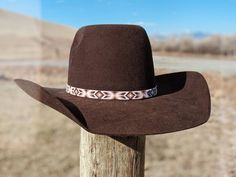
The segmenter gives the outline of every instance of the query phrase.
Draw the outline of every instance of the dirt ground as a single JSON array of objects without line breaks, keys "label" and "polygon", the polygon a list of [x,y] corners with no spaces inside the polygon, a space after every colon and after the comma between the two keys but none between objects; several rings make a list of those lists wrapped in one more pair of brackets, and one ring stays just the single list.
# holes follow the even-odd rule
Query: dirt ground
[{"label": "dirt ground", "polygon": [[[80,128],[74,123],[61,114],[37,102],[28,96],[23,92],[13,83],[12,78],[22,77],[36,81],[46,86],[57,87],[64,87],[67,73],[65,69],[37,68],[16,68],[10,67],[0,71],[0,149],[0,177],[63,177],[67,176],[74,177],[79,177],[79,142]],[[227,75],[217,72],[205,72],[204,75],[208,81],[211,93],[212,105],[212,110],[211,117],[208,123],[196,128],[179,132],[168,134],[151,136],[147,136],[146,146],[145,177],[236,177],[236,109],[236,94],[235,90],[236,82],[234,75]],[[169,70],[158,70],[158,74],[172,72]]]}]

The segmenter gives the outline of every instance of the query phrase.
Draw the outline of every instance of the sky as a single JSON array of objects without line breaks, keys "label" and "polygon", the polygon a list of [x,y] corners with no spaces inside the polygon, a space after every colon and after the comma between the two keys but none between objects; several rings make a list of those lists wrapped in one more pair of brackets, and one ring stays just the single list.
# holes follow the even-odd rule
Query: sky
[{"label": "sky", "polygon": [[96,24],[135,24],[143,26],[150,34],[160,34],[164,35],[171,34],[177,34],[201,32],[206,33],[236,34],[236,0],[30,0],[0,0],[0,8],[39,18],[44,20],[71,26],[77,28],[87,25]]}]

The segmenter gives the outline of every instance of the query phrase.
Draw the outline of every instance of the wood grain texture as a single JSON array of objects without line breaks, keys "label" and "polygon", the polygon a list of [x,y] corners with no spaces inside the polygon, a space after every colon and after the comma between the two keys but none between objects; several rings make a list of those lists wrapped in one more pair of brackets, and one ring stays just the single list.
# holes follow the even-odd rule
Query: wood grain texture
[{"label": "wood grain texture", "polygon": [[112,137],[92,134],[82,129],[81,129],[80,152],[80,177],[144,177],[145,141],[145,136],[125,137]]}]

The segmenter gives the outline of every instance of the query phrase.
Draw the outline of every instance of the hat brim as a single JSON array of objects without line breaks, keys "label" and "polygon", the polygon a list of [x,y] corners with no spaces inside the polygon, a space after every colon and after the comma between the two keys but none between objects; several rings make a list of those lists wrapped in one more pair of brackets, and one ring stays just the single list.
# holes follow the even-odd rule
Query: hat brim
[{"label": "hat brim", "polygon": [[195,127],[204,123],[209,119],[211,106],[209,90],[206,82],[203,76],[200,73],[188,71],[190,72],[183,72],[173,73],[155,76],[158,90],[158,95],[148,99],[127,101],[111,100],[96,100],[87,98],[83,98],[71,95],[65,92],[65,89],[49,88],[43,87],[30,81],[20,79],[16,79],[15,81],[19,87],[32,97],[45,104],[62,113],[88,131],[97,134],[119,136],[129,136],[146,135],[167,133],[184,130]]}]

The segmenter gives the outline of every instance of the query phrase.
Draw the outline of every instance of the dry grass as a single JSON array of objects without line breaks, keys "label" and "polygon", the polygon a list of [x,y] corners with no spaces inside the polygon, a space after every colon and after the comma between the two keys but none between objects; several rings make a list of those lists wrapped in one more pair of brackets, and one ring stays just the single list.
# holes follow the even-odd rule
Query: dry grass
[{"label": "dry grass", "polygon": [[224,36],[214,35],[201,39],[195,39],[189,36],[181,37],[170,37],[165,39],[161,39],[161,40],[153,38],[151,41],[152,41],[152,48],[154,52],[178,53],[185,54],[209,55],[211,55],[236,56],[236,36]]},{"label": "dry grass", "polygon": [[[79,173],[79,156],[78,152],[79,146],[79,136],[80,130],[78,126],[61,114],[35,101],[20,90],[12,81],[6,80],[2,80],[0,90],[1,103],[0,110],[0,135],[1,139],[0,144],[0,177],[15,177],[19,176],[30,177],[48,176],[53,177],[59,177],[66,176],[77,177]],[[236,125],[234,119],[236,115],[235,108],[236,93],[232,92],[236,83],[234,76],[223,76],[218,73],[203,73],[208,81],[210,87],[212,99],[212,113],[210,121],[206,124],[200,127],[180,132],[170,134],[151,136],[147,136],[146,153],[146,161],[145,172],[147,177],[226,177],[236,177],[236,172],[235,168],[236,164],[236,133],[235,129]],[[66,70],[61,69],[52,71],[50,68],[42,70],[36,69],[22,68],[16,75],[14,68],[2,71],[7,78],[18,77],[23,77],[30,72],[32,73],[26,77],[42,84],[53,87],[64,86],[66,75]],[[171,72],[166,70],[158,70],[159,73]],[[232,96],[226,96],[230,92]]]},{"label": "dry grass", "polygon": [[13,13],[0,9],[0,22],[1,26],[0,31],[0,48],[1,50],[0,55],[0,59],[59,59],[63,59],[68,58],[71,44],[74,36],[76,32],[76,29],[56,24],[49,23],[41,20]]}]

